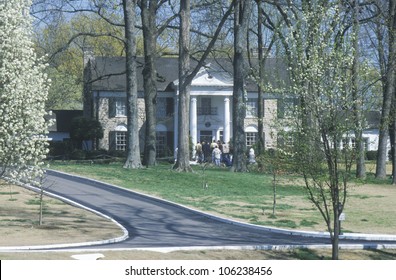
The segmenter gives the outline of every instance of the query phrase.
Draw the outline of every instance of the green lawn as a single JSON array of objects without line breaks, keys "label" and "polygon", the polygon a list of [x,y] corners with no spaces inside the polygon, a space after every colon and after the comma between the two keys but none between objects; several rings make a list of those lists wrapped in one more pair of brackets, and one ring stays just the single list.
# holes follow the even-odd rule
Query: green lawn
[{"label": "green lawn", "polygon": [[[273,196],[272,176],[256,173],[233,173],[224,168],[218,168],[210,167],[205,170],[199,166],[193,166],[195,173],[180,173],[172,171],[170,164],[161,164],[156,167],[136,170],[129,170],[123,169],[121,163],[103,164],[76,164],[56,162],[51,164],[50,168],[81,175],[159,197],[218,215],[256,224],[286,228],[326,231],[326,227],[320,214],[307,199],[304,187],[290,177],[285,176],[279,179],[277,190],[277,198],[276,215],[272,216]],[[343,224],[343,230],[347,232],[390,233],[396,233],[396,207],[392,206],[396,198],[396,188],[386,185],[361,184],[350,189],[350,198],[347,203],[346,210],[347,219]]]}]

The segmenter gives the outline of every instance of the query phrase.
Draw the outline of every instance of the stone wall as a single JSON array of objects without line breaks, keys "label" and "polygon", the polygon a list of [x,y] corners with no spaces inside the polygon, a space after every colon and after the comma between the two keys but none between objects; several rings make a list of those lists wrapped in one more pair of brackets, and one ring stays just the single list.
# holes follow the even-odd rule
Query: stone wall
[{"label": "stone wall", "polygon": [[[110,132],[115,131],[117,126],[127,126],[127,116],[121,116],[109,117],[109,97],[100,97],[97,101],[98,111],[97,109],[98,116],[98,120],[101,122],[104,133],[104,137],[99,142],[99,148],[108,150],[110,143]],[[143,140],[144,134],[143,127],[145,120],[145,108],[144,99],[140,98],[138,100],[138,125],[140,132],[140,146],[142,150],[143,144]]]},{"label": "stone wall", "polygon": [[[276,120],[277,114],[277,99],[265,99],[264,102],[264,127],[263,127],[265,143],[265,148],[267,149],[272,148],[276,148],[277,139],[277,135],[274,129],[274,125]],[[256,128],[258,127],[258,122],[257,117],[246,117],[244,124],[245,128],[252,126]]]}]

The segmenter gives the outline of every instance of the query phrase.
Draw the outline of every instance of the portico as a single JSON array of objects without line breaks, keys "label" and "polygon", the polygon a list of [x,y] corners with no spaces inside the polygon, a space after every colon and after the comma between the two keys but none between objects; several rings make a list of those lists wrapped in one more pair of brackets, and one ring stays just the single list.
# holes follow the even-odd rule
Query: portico
[{"label": "portico", "polygon": [[[199,96],[192,96],[190,100],[190,134],[194,145],[198,142],[207,141],[205,142],[210,142],[214,140],[221,140],[222,142],[229,143],[231,136],[231,122],[230,97],[217,96],[211,98],[212,102],[220,107],[198,107],[198,102]],[[222,99],[223,103],[220,103]]]}]

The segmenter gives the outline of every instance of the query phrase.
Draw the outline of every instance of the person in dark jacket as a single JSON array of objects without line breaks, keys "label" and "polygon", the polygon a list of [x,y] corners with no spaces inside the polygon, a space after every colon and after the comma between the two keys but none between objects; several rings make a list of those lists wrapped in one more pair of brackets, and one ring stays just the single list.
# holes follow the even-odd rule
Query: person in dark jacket
[{"label": "person in dark jacket", "polygon": [[204,162],[211,162],[211,151],[209,143],[205,142],[202,142],[202,148],[204,156]]}]

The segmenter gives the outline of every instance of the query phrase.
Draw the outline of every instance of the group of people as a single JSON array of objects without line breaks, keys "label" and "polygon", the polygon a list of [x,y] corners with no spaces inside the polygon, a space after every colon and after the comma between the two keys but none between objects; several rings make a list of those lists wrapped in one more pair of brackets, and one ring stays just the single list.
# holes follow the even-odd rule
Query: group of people
[{"label": "group of people", "polygon": [[219,140],[211,143],[203,141],[197,143],[195,147],[196,157],[198,163],[213,163],[217,166],[220,166],[223,162],[227,167],[232,165],[230,152],[230,148],[228,143],[223,143]]}]

